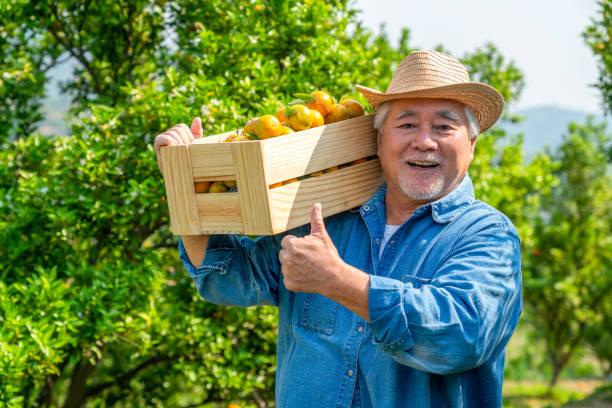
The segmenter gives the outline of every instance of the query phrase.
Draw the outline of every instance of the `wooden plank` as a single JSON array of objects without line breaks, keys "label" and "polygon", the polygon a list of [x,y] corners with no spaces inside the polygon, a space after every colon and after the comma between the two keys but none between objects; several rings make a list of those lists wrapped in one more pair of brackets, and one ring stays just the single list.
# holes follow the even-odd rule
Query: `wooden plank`
[{"label": "wooden plank", "polygon": [[316,177],[274,188],[269,190],[274,234],[282,232],[302,225],[310,223],[310,211],[312,206],[316,201],[321,203],[323,216],[326,217],[358,206],[366,202],[384,182],[382,170],[378,158],[366,162],[348,167]]},{"label": "wooden plank", "polygon": [[243,227],[242,218],[240,208],[239,193],[205,193],[203,194],[196,194],[197,203],[200,222],[201,234],[217,234],[242,233]]},{"label": "wooden plank", "polygon": [[191,144],[191,154],[193,174],[195,181],[211,181],[236,180],[233,160],[232,145],[236,143],[218,143],[209,143]]},{"label": "wooden plank", "polygon": [[171,229],[174,235],[200,235],[199,217],[195,195],[194,183],[190,158],[190,145],[180,145],[178,146],[169,146],[161,148],[163,174],[165,185],[171,223]]},{"label": "wooden plank", "polygon": [[238,192],[240,199],[240,207],[242,210],[242,219],[245,234],[272,234],[272,228],[268,192],[269,192],[268,185],[264,171],[264,160],[261,142],[240,142],[238,143],[229,143],[232,147]]},{"label": "wooden plank", "polygon": [[194,140],[193,144],[214,143],[222,142],[229,136],[237,133],[239,131],[235,130],[234,131],[230,131],[219,134],[206,136],[204,137],[199,138]]},{"label": "wooden plank", "polygon": [[373,128],[374,115],[367,115],[287,135],[261,141],[264,151],[266,176],[270,184],[307,174],[341,164],[347,163],[357,159],[377,154],[376,132]]}]

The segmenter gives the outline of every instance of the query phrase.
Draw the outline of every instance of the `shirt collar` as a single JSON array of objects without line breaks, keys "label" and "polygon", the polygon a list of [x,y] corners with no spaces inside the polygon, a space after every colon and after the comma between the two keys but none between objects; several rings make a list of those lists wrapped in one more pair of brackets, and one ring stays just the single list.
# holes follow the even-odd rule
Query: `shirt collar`
[{"label": "shirt collar", "polygon": [[[428,203],[418,208],[414,214],[428,213],[430,209],[434,222],[441,223],[448,223],[452,221],[474,202],[475,198],[474,194],[473,185],[470,177],[466,174],[462,181],[453,191],[436,201]],[[361,206],[360,212],[364,217],[376,212],[384,221],[385,213],[385,196],[387,185],[383,184],[367,202]]]}]

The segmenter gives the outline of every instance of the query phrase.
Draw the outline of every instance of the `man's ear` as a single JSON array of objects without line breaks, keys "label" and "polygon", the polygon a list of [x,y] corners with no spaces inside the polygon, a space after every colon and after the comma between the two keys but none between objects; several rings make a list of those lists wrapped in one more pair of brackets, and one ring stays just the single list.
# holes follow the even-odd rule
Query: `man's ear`
[{"label": "man's ear", "polygon": [[378,150],[380,150],[381,140],[382,135],[380,130],[378,130],[377,133],[377,144]]}]

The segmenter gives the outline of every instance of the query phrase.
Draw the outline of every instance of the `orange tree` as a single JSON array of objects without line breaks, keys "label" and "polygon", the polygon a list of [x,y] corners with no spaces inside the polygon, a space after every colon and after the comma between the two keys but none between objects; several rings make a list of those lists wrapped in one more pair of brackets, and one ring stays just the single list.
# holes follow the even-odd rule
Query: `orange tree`
[{"label": "orange tree", "polygon": [[[26,114],[6,111],[8,125],[1,128],[4,143],[0,151],[0,308],[0,404],[8,406],[79,406],[85,403],[126,406],[181,406],[218,401],[241,400],[260,405],[273,399],[276,314],[273,308],[220,308],[200,300],[177,259],[176,240],[169,232],[164,190],[151,145],[157,132],[200,115],[206,134],[242,127],[250,116],[273,112],[297,93],[323,88],[337,95],[351,94],[363,101],[352,87],[354,83],[385,89],[399,60],[410,51],[407,30],[397,45],[362,28],[347,0],[232,1],[218,0],[135,0],[86,2],[60,1],[19,2],[4,18],[14,34],[9,45],[0,43],[14,72],[30,72],[36,82],[25,99],[36,102],[46,67],[27,62],[38,57],[50,65],[69,54],[76,63],[75,73],[63,86],[73,99],[72,133],[46,139],[33,130],[39,105],[20,105]],[[502,207],[525,230],[524,208],[512,197],[514,187],[521,197],[533,195],[547,183],[540,168],[522,166],[519,143],[499,145],[507,137],[497,128],[481,138],[473,171],[479,195]],[[463,57],[476,78],[494,84],[510,101],[518,96],[522,77],[512,63],[505,61],[491,45]],[[16,94],[18,86],[0,88],[2,98]]]},{"label": "orange tree", "polygon": [[551,366],[550,386],[554,385],[563,369],[570,361],[574,353],[583,345],[586,333],[590,333],[596,344],[609,350],[609,322],[608,309],[612,298],[612,259],[608,256],[612,251],[612,242],[610,238],[612,205],[612,181],[610,163],[606,155],[611,140],[605,133],[605,125],[588,122],[584,125],[572,124],[567,135],[558,150],[552,154],[554,170],[553,174],[557,181],[548,194],[543,194],[540,198],[542,203],[540,212],[535,215],[534,223],[535,233],[533,245],[525,257],[525,294],[531,310],[531,320],[544,340],[547,356]]},{"label": "orange tree", "polygon": [[599,80],[597,86],[602,94],[602,104],[604,108],[608,113],[612,113],[612,2],[609,0],[599,0],[598,4],[600,8],[600,14],[597,18],[593,19],[591,24],[585,30],[583,34],[584,38],[596,57],[599,71]]}]

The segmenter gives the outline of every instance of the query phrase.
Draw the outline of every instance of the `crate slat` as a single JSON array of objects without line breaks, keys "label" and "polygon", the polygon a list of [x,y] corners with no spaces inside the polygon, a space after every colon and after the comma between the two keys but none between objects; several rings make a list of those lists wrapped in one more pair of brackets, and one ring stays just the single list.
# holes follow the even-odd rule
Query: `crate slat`
[{"label": "crate slat", "polygon": [[194,186],[189,145],[173,146],[173,149],[165,148],[161,149],[163,174],[171,222],[171,229],[174,235],[199,235],[200,231],[199,218]]},{"label": "crate slat", "polygon": [[312,206],[316,201],[321,203],[323,216],[326,217],[359,206],[367,201],[383,183],[382,171],[379,160],[375,159],[305,180],[270,189],[270,200],[274,234],[306,224],[310,223],[310,211]]},{"label": "crate slat", "polygon": [[377,150],[376,133],[372,126],[374,114],[335,123],[263,141],[265,172],[270,184],[307,174],[376,154]]},{"label": "crate slat", "polygon": [[262,150],[262,143],[254,142],[241,142],[237,143],[228,143],[232,147],[237,184],[240,200],[240,208],[242,209],[244,234],[272,234],[272,225],[269,200],[268,194],[269,190],[264,169]]},{"label": "crate slat", "polygon": [[233,160],[232,147],[233,143],[199,143],[190,145],[194,181],[201,181],[234,180],[236,179]]},{"label": "crate slat", "polygon": [[200,234],[221,233],[240,233],[243,229],[242,216],[240,208],[239,193],[204,193],[202,194],[196,194],[197,204],[201,230]]}]

